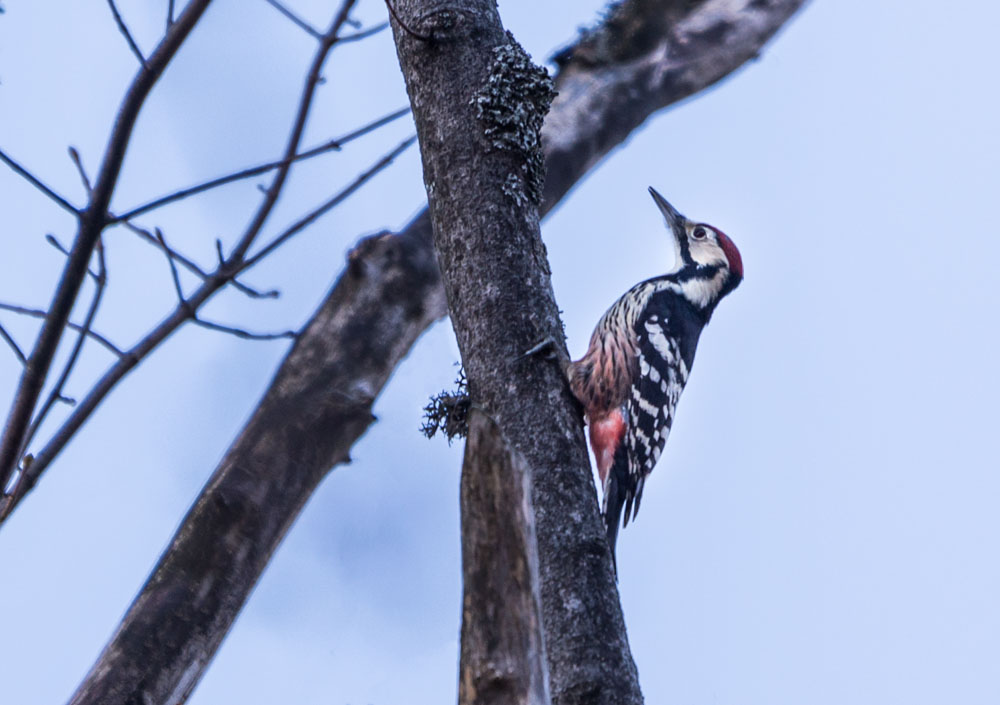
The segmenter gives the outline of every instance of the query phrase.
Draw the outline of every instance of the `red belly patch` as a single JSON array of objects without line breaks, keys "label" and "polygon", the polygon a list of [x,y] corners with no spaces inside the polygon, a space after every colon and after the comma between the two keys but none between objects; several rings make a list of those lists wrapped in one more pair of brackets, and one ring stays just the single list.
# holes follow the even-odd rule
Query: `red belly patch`
[{"label": "red belly patch", "polygon": [[604,484],[612,464],[615,452],[625,433],[626,425],[621,409],[614,409],[605,416],[597,419],[590,419],[589,424],[590,441],[596,460],[601,483]]}]

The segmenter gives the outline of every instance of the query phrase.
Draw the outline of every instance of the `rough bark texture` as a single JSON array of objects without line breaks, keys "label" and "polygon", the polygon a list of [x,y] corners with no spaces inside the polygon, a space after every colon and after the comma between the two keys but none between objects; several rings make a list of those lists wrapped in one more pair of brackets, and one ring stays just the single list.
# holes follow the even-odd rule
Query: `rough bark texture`
[{"label": "rough bark texture", "polygon": [[[197,683],[287,529],[330,466],[348,461],[348,449],[373,420],[371,405],[392,370],[383,359],[400,359],[427,326],[446,312],[432,252],[411,238],[382,234],[360,242],[334,290],[288,355],[299,364],[281,366],[266,396],[217,469],[104,652],[72,699],[72,704],[182,703]],[[340,345],[330,346],[324,334],[332,329],[341,331]]]},{"label": "rough bark texture", "polygon": [[396,11],[413,32],[433,38],[425,41],[395,25],[396,45],[416,123],[437,253],[472,403],[483,408],[497,424],[511,449],[524,459],[533,487],[532,497],[540,546],[559,550],[539,551],[546,654],[554,703],[642,703],[636,670],[629,650],[613,572],[591,478],[580,413],[558,365],[538,359],[518,359],[540,339],[553,338],[565,349],[538,220],[542,176],[538,134],[550,100],[549,84],[509,33],[503,31],[493,0],[405,0],[397,3]]},{"label": "rough bark texture", "polygon": [[538,568],[528,469],[523,458],[509,449],[496,423],[475,407],[469,413],[469,429],[461,482],[463,580],[463,607],[458,705],[547,705],[549,701],[537,574]]},{"label": "rough bark texture", "polygon": [[[230,448],[117,631],[74,698],[76,702],[128,703],[148,692],[150,703],[176,702],[163,695],[188,693],[193,689],[280,540],[317,482],[339,460],[344,459],[371,421],[371,407],[337,403],[359,390],[374,398],[421,332],[446,313],[444,294],[433,253],[428,212],[424,211],[400,233],[362,241],[351,257],[348,266],[282,364],[253,417]],[[546,213],[595,164],[653,112],[702,89],[752,58],[805,0],[709,0],[678,16],[676,0],[627,0],[618,12],[626,19],[584,36],[577,46],[586,47],[600,34],[599,46],[626,44],[650,18],[667,17],[641,44],[642,50],[619,61],[608,55],[601,63],[569,53],[556,78],[557,97],[542,129],[547,171],[541,212]],[[692,30],[726,23],[723,43],[697,42],[704,54],[671,50],[697,40],[680,32],[681,25]],[[269,505],[228,501],[226,487],[251,487],[255,497],[269,497]],[[242,542],[231,557],[224,537],[238,537]],[[539,544],[539,554],[559,550],[558,540]],[[208,586],[208,594],[192,594],[191,585]],[[170,599],[168,611],[155,608],[163,599]],[[227,507],[226,514],[206,511],[213,506]],[[609,95],[628,96],[620,106]],[[657,59],[672,70],[655,70]],[[307,451],[322,442],[324,453]],[[582,504],[593,501],[593,487]]]}]

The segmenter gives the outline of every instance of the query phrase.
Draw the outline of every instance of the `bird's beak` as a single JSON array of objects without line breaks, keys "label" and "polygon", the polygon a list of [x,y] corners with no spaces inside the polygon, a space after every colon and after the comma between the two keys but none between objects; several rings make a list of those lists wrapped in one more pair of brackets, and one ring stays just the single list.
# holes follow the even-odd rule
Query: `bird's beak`
[{"label": "bird's beak", "polygon": [[685,233],[685,226],[686,218],[682,215],[660,194],[653,187],[649,187],[649,191],[654,201],[664,217],[666,222],[678,244]]}]

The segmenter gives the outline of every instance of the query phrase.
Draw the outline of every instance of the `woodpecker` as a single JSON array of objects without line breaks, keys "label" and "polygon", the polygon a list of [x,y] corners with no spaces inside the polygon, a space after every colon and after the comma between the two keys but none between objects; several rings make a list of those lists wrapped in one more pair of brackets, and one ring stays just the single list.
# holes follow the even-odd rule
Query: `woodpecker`
[{"label": "woodpecker", "polygon": [[742,259],[736,246],[722,231],[708,224],[693,221],[680,214],[652,186],[648,189],[664,218],[675,249],[675,265],[672,271],[634,285],[610,307],[596,325],[585,356],[564,366],[572,391],[584,408],[603,491],[603,513],[613,558],[620,520],[623,527],[637,514],[646,478],[659,459],[671,429],[677,402],[688,380],[701,330],[708,322],[718,302],[737,287],[743,277]]}]

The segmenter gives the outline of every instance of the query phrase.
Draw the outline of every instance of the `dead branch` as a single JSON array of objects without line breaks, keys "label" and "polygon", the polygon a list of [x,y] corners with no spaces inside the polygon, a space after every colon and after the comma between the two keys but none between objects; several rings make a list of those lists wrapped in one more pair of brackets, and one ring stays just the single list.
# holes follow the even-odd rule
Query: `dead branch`
[{"label": "dead branch", "polygon": [[56,203],[62,208],[76,216],[78,216],[80,212],[78,208],[74,206],[66,199],[57,193],[24,167],[13,159],[2,150],[0,150],[0,160],[6,164],[16,173],[22,177],[38,190]]},{"label": "dead branch", "polygon": [[538,591],[538,560],[535,536],[535,521],[531,511],[529,467],[524,458],[510,449],[496,423],[475,407],[469,413],[469,430],[461,478],[463,598],[459,677],[459,705],[546,705],[550,702],[541,623],[541,609]]}]

